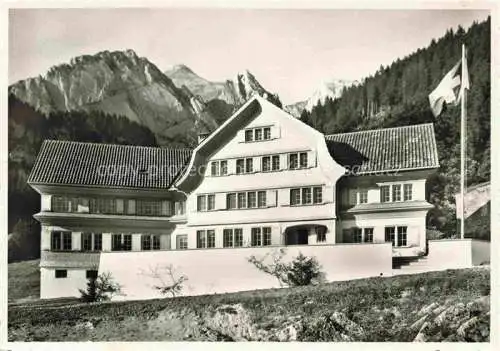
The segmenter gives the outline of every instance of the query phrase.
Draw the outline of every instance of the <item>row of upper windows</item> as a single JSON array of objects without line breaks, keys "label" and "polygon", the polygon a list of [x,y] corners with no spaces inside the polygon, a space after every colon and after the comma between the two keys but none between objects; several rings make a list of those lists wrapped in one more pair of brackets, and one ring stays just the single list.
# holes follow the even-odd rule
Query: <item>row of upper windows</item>
[{"label": "row of upper windows", "polygon": [[[201,212],[210,211],[218,209],[222,210],[227,209],[231,210],[236,209],[240,209],[265,208],[269,206],[275,206],[277,202],[277,193],[273,192],[275,198],[268,202],[267,191],[249,191],[245,192],[229,193],[225,194],[225,207],[221,208],[216,208],[216,194],[206,194],[197,196],[197,211]],[[297,206],[323,203],[323,195],[321,186],[311,186],[313,187],[291,188],[289,191],[290,206]]]},{"label": "row of upper windows", "polygon": [[[72,233],[68,231],[53,231],[51,234],[51,251],[71,251],[73,248],[73,240]],[[81,234],[81,239],[80,251],[102,251],[102,233],[91,233],[85,232]],[[112,234],[111,247],[111,251],[132,251],[132,234]],[[141,250],[160,250],[160,235],[154,234],[141,234]]]},{"label": "row of upper windows", "polygon": [[[372,227],[360,228],[355,228],[343,229],[343,241],[346,243],[373,243],[373,238],[374,228]],[[392,246],[399,247],[403,246],[407,246],[407,226],[389,226],[385,228],[385,242],[392,242]]]},{"label": "row of upper windows", "polygon": [[[265,172],[278,171],[282,169],[281,166],[280,155],[268,155],[266,156],[252,157],[236,159],[235,161],[235,173],[237,174],[254,173],[256,170],[254,166],[254,161],[260,162],[260,171]],[[302,169],[309,167],[308,152],[287,153],[287,169],[291,170]],[[220,160],[210,162],[210,176],[224,176],[228,175],[228,160]]]},{"label": "row of upper windows", "polygon": [[[411,201],[413,198],[413,186],[410,182],[405,184],[401,184],[385,185],[380,187],[380,202],[390,202]],[[368,203],[368,189],[364,189],[350,189],[350,195],[349,204],[353,205],[360,204]]]},{"label": "row of upper windows", "polygon": [[104,198],[91,198],[60,196],[52,196],[51,205],[52,212],[76,212],[100,214],[123,214],[143,216],[164,216],[181,215],[185,213],[185,201],[174,202],[163,200],[144,200],[128,199]]}]

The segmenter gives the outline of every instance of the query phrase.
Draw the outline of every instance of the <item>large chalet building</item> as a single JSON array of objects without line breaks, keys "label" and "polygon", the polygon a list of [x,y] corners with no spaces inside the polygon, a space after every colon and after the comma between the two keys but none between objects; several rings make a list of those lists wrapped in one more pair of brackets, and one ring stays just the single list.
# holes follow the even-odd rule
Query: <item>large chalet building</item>
[{"label": "large chalet building", "polygon": [[157,297],[152,276],[144,272],[167,266],[187,278],[184,293],[188,295],[234,291],[275,286],[275,281],[251,265],[247,259],[250,255],[263,256],[283,247],[290,258],[299,252],[317,257],[330,281],[391,274],[393,256],[421,256],[426,250],[426,215],[431,206],[426,200],[426,178],[439,167],[433,124],[426,124],[325,136],[262,98],[253,97],[210,135],[201,136],[195,150],[116,145],[47,140],[43,144],[27,183],[41,195],[41,211],[34,216],[41,224],[41,298],[79,296],[78,288],[85,288],[87,278],[102,272],[110,272],[130,298]]}]

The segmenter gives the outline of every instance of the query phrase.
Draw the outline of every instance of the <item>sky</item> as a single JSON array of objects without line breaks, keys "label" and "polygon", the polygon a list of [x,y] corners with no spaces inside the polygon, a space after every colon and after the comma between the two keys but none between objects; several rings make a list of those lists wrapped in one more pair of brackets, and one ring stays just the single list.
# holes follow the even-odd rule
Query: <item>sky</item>
[{"label": "sky", "polygon": [[191,9],[187,8],[103,9],[11,9],[9,13],[9,84],[45,73],[51,66],[67,62],[73,57],[85,54],[94,54],[100,51],[133,49],[139,56],[146,57],[163,71],[175,64],[185,64],[200,76],[213,81],[222,81],[233,78],[237,73],[248,69],[267,90],[277,93],[285,104],[307,99],[323,81],[334,79],[359,80],[373,74],[378,68],[428,45],[432,39],[442,37],[448,28],[469,27],[473,21],[481,21],[487,18],[489,10],[397,10],[281,9],[270,10],[248,9]]}]

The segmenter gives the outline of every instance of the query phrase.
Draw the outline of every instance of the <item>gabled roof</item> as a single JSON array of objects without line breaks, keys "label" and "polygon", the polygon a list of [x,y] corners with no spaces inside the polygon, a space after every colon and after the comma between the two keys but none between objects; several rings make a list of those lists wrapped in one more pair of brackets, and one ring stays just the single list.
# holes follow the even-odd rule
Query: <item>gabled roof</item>
[{"label": "gabled roof", "polygon": [[27,183],[34,184],[90,186],[103,187],[140,188],[167,189],[186,165],[191,155],[191,149],[169,149],[165,148],[78,142],[47,140],[43,143]]},{"label": "gabled roof", "polygon": [[439,163],[433,125],[433,123],[407,126],[329,135],[325,136],[330,153],[335,160],[344,167],[356,168],[357,174],[423,169],[439,168]]}]

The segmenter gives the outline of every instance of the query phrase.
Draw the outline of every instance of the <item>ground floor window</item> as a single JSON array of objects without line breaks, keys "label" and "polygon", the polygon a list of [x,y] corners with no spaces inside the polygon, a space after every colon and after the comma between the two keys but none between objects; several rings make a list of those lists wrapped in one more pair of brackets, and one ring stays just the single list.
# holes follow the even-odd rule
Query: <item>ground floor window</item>
[{"label": "ground floor window", "polygon": [[356,228],[344,229],[343,234],[344,232],[344,240],[346,240],[346,242],[357,243],[372,243],[373,241],[374,228],[370,227],[366,227],[368,228]]},{"label": "ground floor window", "polygon": [[141,250],[160,250],[160,239],[159,235],[143,234],[141,237]]},{"label": "ground floor window", "polygon": [[112,251],[131,251],[132,249],[132,235],[130,234],[112,234]]},{"label": "ground floor window", "polygon": [[325,242],[326,240],[326,228],[322,226],[320,226],[315,228],[317,238],[316,239],[317,242]]},{"label": "ground floor window", "polygon": [[271,227],[265,227],[259,228],[261,227],[257,228],[252,228],[251,231],[251,246],[270,246],[271,244]]},{"label": "ground floor window", "polygon": [[223,234],[223,247],[242,247],[243,245],[243,232],[241,228],[237,228],[233,229],[224,229]]},{"label": "ground floor window", "polygon": [[51,234],[51,250],[58,251],[67,251],[72,250],[72,233],[67,231],[53,231]]},{"label": "ground floor window", "polygon": [[385,241],[388,242],[392,242],[392,246],[398,247],[407,245],[407,227],[405,226],[398,226],[396,227],[386,227],[385,230]]},{"label": "ground floor window", "polygon": [[81,250],[84,251],[101,251],[102,249],[102,234],[100,233],[91,233],[85,232],[81,234]]},{"label": "ground floor window", "polygon": [[179,250],[187,250],[188,248],[188,239],[187,235],[183,234],[185,235],[177,235],[176,238],[176,248]]},{"label": "ground floor window", "polygon": [[371,243],[373,243],[373,238],[374,228],[364,228],[364,242]]},{"label": "ground floor window", "polygon": [[215,230],[201,230],[197,231],[197,248],[214,248],[215,246]]},{"label": "ground floor window", "polygon": [[55,278],[67,278],[67,270],[55,270]]}]

